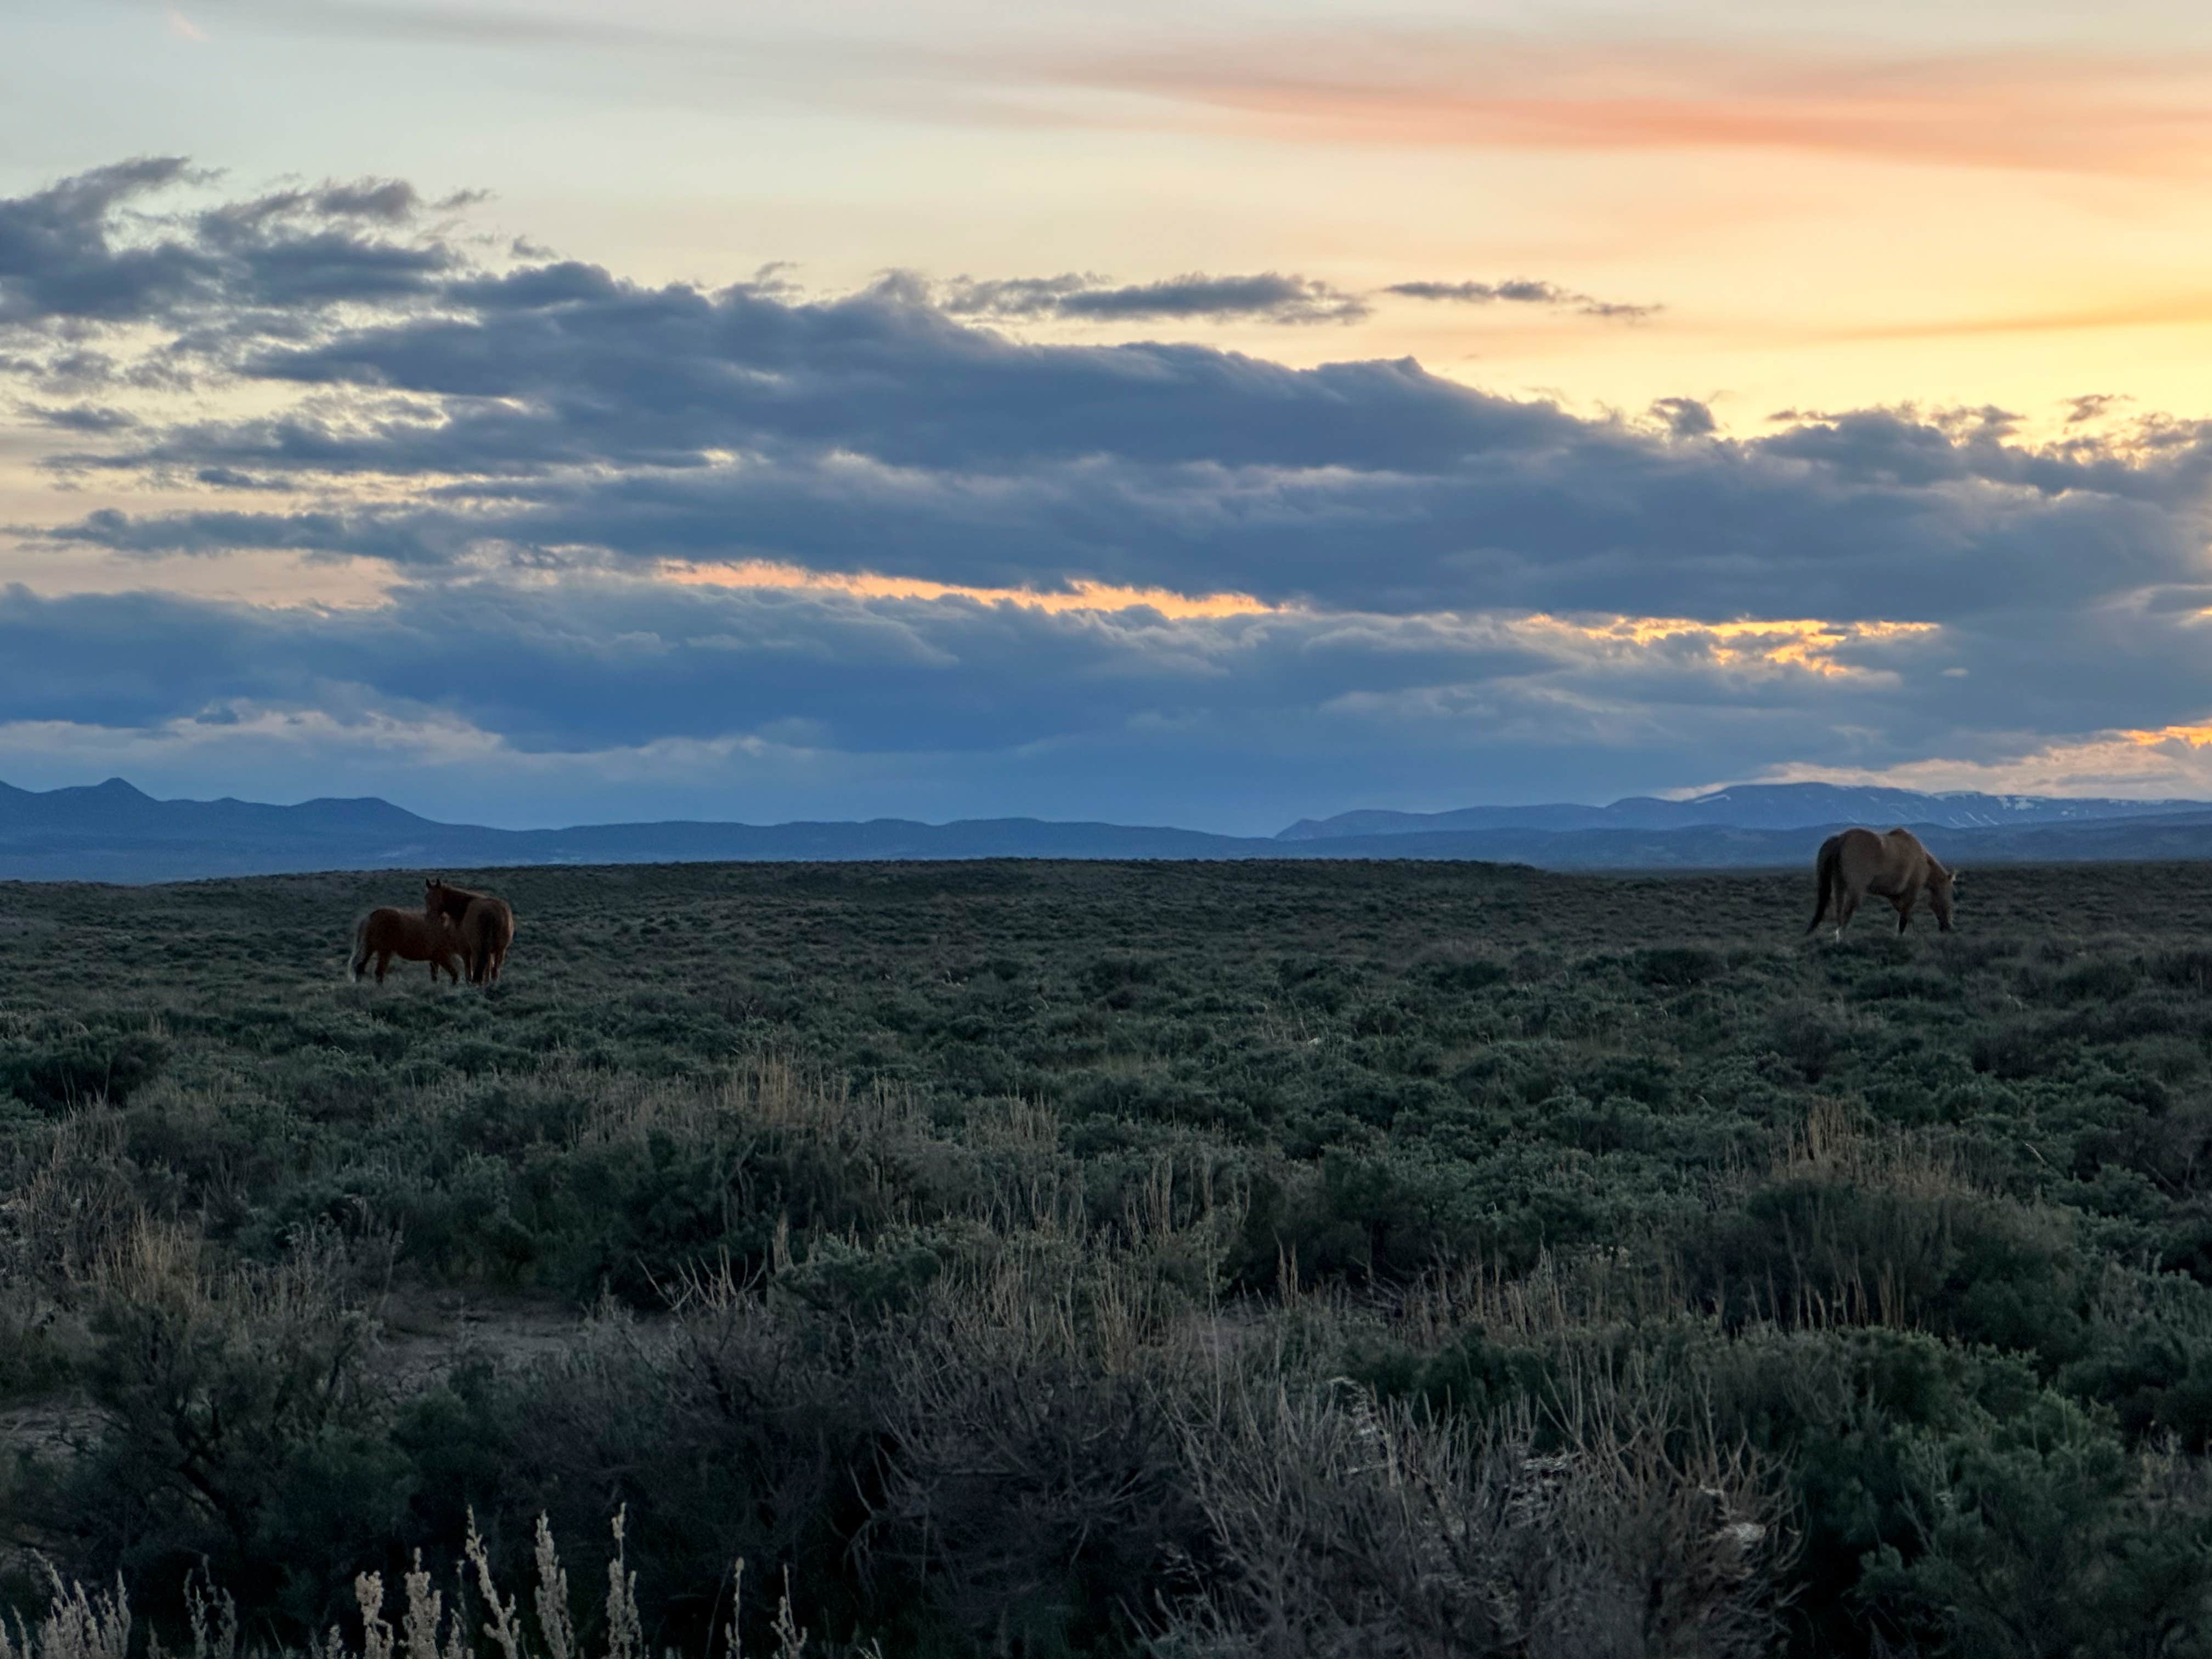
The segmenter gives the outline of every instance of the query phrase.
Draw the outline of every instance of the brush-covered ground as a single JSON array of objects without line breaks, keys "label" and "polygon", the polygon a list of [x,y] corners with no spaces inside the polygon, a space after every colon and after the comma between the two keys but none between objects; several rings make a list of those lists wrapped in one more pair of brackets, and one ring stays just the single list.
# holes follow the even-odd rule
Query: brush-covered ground
[{"label": "brush-covered ground", "polygon": [[[1810,874],[1620,879],[1454,864],[1013,864],[510,870],[475,878],[513,901],[520,933],[497,991],[433,987],[416,963],[380,988],[341,977],[353,918],[421,889],[393,874],[263,878],[145,889],[0,885],[0,1589],[38,1623],[52,1580],[126,1587],[139,1628],[185,1642],[191,1607],[234,1606],[246,1646],[377,1645],[356,1607],[359,1573],[398,1587],[416,1559],[478,1647],[484,1582],[527,1580],[544,1515],[579,1584],[602,1584],[617,1514],[637,1599],[523,1600],[511,1640],[544,1654],[770,1644],[778,1594],[820,1652],[1230,1655],[2203,1654],[2212,1633],[2212,865],[1973,871],[1951,937],[1867,908],[1841,947],[1804,939]],[[98,1601],[48,1627],[85,1648]],[[742,1557],[752,1585],[732,1626],[730,1568]],[[473,1522],[483,1576],[453,1577]]]}]

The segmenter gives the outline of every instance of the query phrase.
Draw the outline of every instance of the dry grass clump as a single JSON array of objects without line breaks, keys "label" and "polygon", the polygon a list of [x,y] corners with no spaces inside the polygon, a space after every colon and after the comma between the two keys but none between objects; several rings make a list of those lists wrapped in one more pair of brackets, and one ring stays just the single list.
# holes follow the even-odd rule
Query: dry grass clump
[{"label": "dry grass clump", "polygon": [[[417,1556],[400,1583],[397,1607],[389,1601],[381,1573],[362,1573],[353,1583],[361,1629],[357,1642],[335,1624],[307,1650],[243,1641],[235,1602],[222,1590],[196,1581],[187,1585],[189,1659],[471,1659],[495,1653],[501,1659],[650,1659],[637,1598],[637,1577],[629,1567],[626,1549],[627,1515],[618,1511],[611,1525],[613,1545],[599,1608],[580,1625],[550,1524],[541,1514],[536,1528],[529,1609],[498,1586],[486,1546],[471,1522],[449,1601]],[[132,1659],[133,1617],[126,1588],[93,1591],[48,1568],[51,1596],[43,1614],[0,1622],[0,1659]],[[802,1659],[811,1637],[796,1619],[787,1585],[769,1628],[775,1646],[763,1659]],[[728,1617],[720,1633],[716,1659],[745,1659],[740,1628],[744,1564],[740,1559],[731,1571]],[[157,1636],[149,1636],[147,1659],[173,1659]],[[882,1659],[870,1644],[848,1651],[854,1659]],[[598,1632],[596,1643],[585,1640],[586,1626]]]},{"label": "dry grass clump", "polygon": [[1525,1407],[1485,1423],[1437,1417],[1408,1402],[1385,1402],[1345,1378],[1317,1384],[1286,1382],[1274,1356],[1255,1355],[1209,1395],[1184,1396],[1175,1416],[1185,1468],[1208,1528],[1205,1557],[1183,1563],[1183,1592],[1158,1644],[1162,1652],[1282,1658],[1363,1655],[1728,1656],[1768,1652],[1778,1630],[1774,1571],[1785,1548],[1770,1480],[1749,1458],[1694,1431],[1649,1383],[1592,1375],[1583,1379],[1573,1423],[1550,1422]]},{"label": "dry grass clump", "polygon": [[8,1146],[5,1165],[0,1165],[0,1279],[11,1286],[66,1287],[82,1279],[143,1221],[148,1211],[143,1196],[135,1187],[122,1153],[124,1137],[121,1113],[102,1103],[72,1109],[34,1137],[24,1137]]}]

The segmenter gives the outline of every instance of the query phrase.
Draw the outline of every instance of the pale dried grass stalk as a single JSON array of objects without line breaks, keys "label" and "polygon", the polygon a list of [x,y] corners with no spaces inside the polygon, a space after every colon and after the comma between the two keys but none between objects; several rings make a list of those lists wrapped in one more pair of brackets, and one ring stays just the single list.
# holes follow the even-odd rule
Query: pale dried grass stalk
[{"label": "pale dried grass stalk", "polygon": [[51,1565],[46,1567],[52,1595],[46,1612],[33,1625],[19,1617],[12,1637],[3,1619],[0,1619],[0,1659],[128,1659],[132,1621],[127,1595],[119,1577],[112,1592],[88,1593],[81,1583],[65,1583]]}]

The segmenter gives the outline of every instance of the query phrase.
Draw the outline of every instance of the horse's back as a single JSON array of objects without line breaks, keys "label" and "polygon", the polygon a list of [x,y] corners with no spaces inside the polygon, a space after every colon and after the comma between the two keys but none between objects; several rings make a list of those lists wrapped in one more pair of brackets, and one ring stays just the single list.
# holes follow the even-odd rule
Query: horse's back
[{"label": "horse's back", "polygon": [[431,951],[451,951],[450,937],[443,927],[434,923],[419,913],[391,907],[382,907],[372,911],[363,924],[364,937],[374,945],[389,948],[417,959],[427,959]]},{"label": "horse's back", "polygon": [[1935,863],[1931,854],[1913,832],[1901,826],[1890,830],[1884,838],[1891,871],[1901,876],[1917,878],[1923,876]]},{"label": "horse's back", "polygon": [[1893,837],[1899,839],[1899,844],[1908,850],[1916,871],[1936,878],[1948,877],[1948,870],[1911,831],[1900,828],[1891,832]]},{"label": "horse's back", "polygon": [[1862,826],[1854,826],[1832,836],[1823,846],[1821,857],[1826,860],[1832,849],[1842,878],[1856,890],[1888,894],[1917,883],[1931,861],[1923,846],[1911,831],[1901,827],[1881,833]]},{"label": "horse's back", "polygon": [[1887,838],[1863,827],[1853,826],[1838,833],[1824,844],[1823,853],[1832,848],[1846,874],[1855,877],[1876,872],[1886,860],[1889,845]]}]

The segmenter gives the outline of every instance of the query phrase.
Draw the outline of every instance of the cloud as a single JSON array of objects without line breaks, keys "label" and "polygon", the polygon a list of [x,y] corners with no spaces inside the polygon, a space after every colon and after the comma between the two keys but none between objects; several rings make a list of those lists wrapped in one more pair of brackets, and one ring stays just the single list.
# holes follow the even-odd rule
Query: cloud
[{"label": "cloud", "polygon": [[2094,393],[2079,395],[2067,400],[2069,409],[2068,424],[2075,424],[2102,420],[2115,410],[2118,405],[2130,401],[2125,395]]},{"label": "cloud", "polygon": [[2009,606],[2078,607],[2134,588],[2204,589],[2205,497],[2212,444],[2198,431],[2150,451],[2032,448],[1993,427],[1875,410],[1801,423],[1756,441],[1720,440],[1692,400],[1662,404],[1662,430],[1484,396],[1399,362],[1293,370],[1199,347],[1022,347],[877,298],[808,307],[653,293],[480,317],[463,342],[431,320],[313,350],[314,379],[427,398],[431,413],[373,420],[296,417],[125,435],[124,462],[143,468],[223,467],[252,477],[398,481],[339,512],[98,513],[49,529],[52,539],[140,554],[273,546],[418,566],[492,562],[641,569],[667,560],[763,559],[825,573],[890,574],[984,587],[1057,589],[1076,581],[1397,613],[1510,608],[1700,616],[1961,618]]},{"label": "cloud", "polygon": [[310,7],[255,3],[258,17],[291,31],[506,48],[575,45],[603,52],[656,52],[689,65],[713,63],[719,88],[732,75],[753,75],[778,94],[1000,125],[1049,124],[1411,148],[1616,152],[1751,152],[1902,165],[2134,176],[2194,174],[2212,157],[2212,56],[2160,42],[2129,52],[2072,43],[1989,48],[1905,43],[1856,30],[1699,33],[1671,17],[1666,30],[1436,27],[1269,21],[1243,28],[1170,15],[1121,16],[1073,46],[997,28],[979,42],[920,25],[904,39],[873,44],[848,36],[781,37],[760,28],[675,27],[638,14],[529,15],[512,6],[384,3]]},{"label": "cloud", "polygon": [[[1540,617],[1422,617],[1293,612],[1172,620],[1146,608],[1054,613],[1034,606],[771,589],[702,588],[599,574],[550,585],[502,580],[402,586],[377,608],[276,610],[146,593],[42,599],[19,588],[0,593],[0,776],[62,749],[137,755],[181,775],[191,757],[228,756],[227,787],[267,793],[359,792],[358,765],[435,768],[472,757],[494,781],[640,767],[672,787],[678,756],[738,778],[765,756],[790,771],[784,817],[810,811],[793,779],[809,767],[854,789],[872,766],[882,775],[866,810],[915,811],[915,779],[929,777],[946,812],[1056,809],[1109,817],[1192,817],[1262,830],[1303,811],[1319,790],[1430,791],[1443,774],[1581,789],[1657,785],[1722,747],[1747,763],[1782,763],[1801,754],[1808,729],[1886,724],[1914,653],[1949,648],[1833,629],[1810,641],[1801,625],[1720,635],[1689,622],[1652,629]],[[1237,794],[1193,808],[1191,779],[1212,778]],[[717,810],[756,817],[776,813],[732,795]]]},{"label": "cloud", "polygon": [[1578,425],[1550,406],[1488,397],[1427,373],[1409,360],[1338,363],[1304,371],[1180,342],[1053,347],[1013,342],[888,289],[800,304],[750,291],[633,287],[592,267],[554,264],[448,288],[446,307],[298,347],[270,346],[241,362],[247,376],[366,398],[405,395],[420,419],[384,417],[363,406],[300,408],[266,419],[179,428],[122,458],[130,465],[187,462],[418,474],[528,473],[570,465],[694,466],[716,451],[791,456],[859,453],[893,465],[989,468],[1104,455],[1145,462],[1431,469],[1521,433],[1537,442]]},{"label": "cloud", "polygon": [[1300,143],[1335,141],[1397,147],[1558,151],[1759,151],[1894,164],[2143,176],[2195,173],[2212,161],[2212,58],[2184,52],[2136,54],[2077,50],[1877,52],[1841,39],[1762,42],[1604,39],[1474,29],[1422,31],[1360,28],[1355,35],[1322,29],[1225,31],[1062,58],[1036,55],[1000,67],[1056,89],[1066,119],[1101,119],[1083,92],[1108,94],[1116,119],[1177,131],[1222,131]]},{"label": "cloud", "polygon": [[1389,285],[1382,292],[1402,297],[1479,306],[1501,303],[1539,305],[1601,318],[1641,320],[1658,312],[1658,306],[1601,301],[1544,280],[1511,279],[1498,283],[1412,281]]},{"label": "cloud", "polygon": [[334,181],[198,209],[149,206],[152,198],[210,184],[214,175],[172,156],[137,158],[75,175],[24,197],[0,201],[0,344],[33,350],[43,337],[52,354],[16,366],[64,378],[90,379],[76,331],[152,323],[179,328],[212,321],[225,341],[247,329],[295,330],[318,307],[343,303],[384,304],[425,296],[458,264],[454,252],[433,238],[408,234],[423,206],[411,185],[395,179]]},{"label": "cloud", "polygon": [[1652,411],[1677,439],[1713,436],[1719,429],[1708,405],[1698,400],[1677,397],[1656,399],[1651,406]]},{"label": "cloud", "polygon": [[836,747],[863,751],[1004,746],[1058,738],[1190,708],[1235,714],[1348,690],[1533,671],[1557,651],[1496,623],[1251,615],[1182,624],[1147,610],[1055,613],[1032,607],[590,579],[549,590],[510,582],[398,589],[385,607],[338,611],[284,611],[132,595],[41,599],[18,588],[0,601],[0,704],[26,717],[148,726],[235,702],[319,704],[328,687],[346,686],[362,707],[434,707],[521,747],[571,748],[745,734],[802,720]]},{"label": "cloud", "polygon": [[135,429],[142,424],[139,417],[126,409],[110,404],[47,405],[27,402],[17,405],[19,416],[40,426],[57,430],[85,434],[111,434]]},{"label": "cloud", "polygon": [[[272,611],[149,593],[0,601],[0,710],[26,756],[50,739],[227,756],[292,779],[301,743],[338,754],[490,756],[516,780],[634,766],[670,784],[678,753],[866,792],[866,765],[962,810],[1168,816],[1175,789],[1291,817],[1354,797],[1432,801],[1433,792],[1605,793],[1791,766],[1990,765],[2203,721],[2202,616],[2212,610],[2212,428],[2098,404],[2049,444],[1999,408],[1796,411],[1743,438],[1687,396],[1617,416],[1480,392],[1401,359],[1292,367],[1186,341],[1037,342],[988,325],[1024,316],[1156,324],[1352,298],[1303,276],[1007,279],[942,288],[901,273],[854,293],[807,297],[769,270],[721,288],[638,283],[601,266],[523,251],[486,264],[402,180],[303,186],[152,213],[149,198],[205,185],[183,161],[123,163],[0,205],[0,302],[10,306],[22,434],[74,495],[9,533],[49,562],[155,572],[228,558],[362,561],[383,571],[387,599],[358,610]],[[1096,588],[1252,596],[1224,615],[995,602],[944,589],[1068,596]],[[1427,285],[1445,302],[1561,306],[1585,296],[1537,283]],[[687,567],[788,567],[801,577],[719,586],[668,579]],[[152,394],[185,374],[203,393],[187,403]]]},{"label": "cloud", "polygon": [[118,320],[135,319],[176,307],[205,289],[215,271],[212,258],[197,248],[175,241],[149,247],[119,245],[118,218],[125,204],[195,178],[183,157],[150,157],[121,162],[81,173],[29,196],[0,202],[0,326],[16,326],[53,319]]},{"label": "cloud", "polygon": [[1366,300],[1314,278],[1268,272],[1248,276],[1211,276],[1195,273],[1147,283],[1115,286],[1095,276],[1068,275],[1048,278],[963,279],[948,286],[942,304],[954,316],[1107,321],[1194,319],[1214,320],[1238,318],[1283,324],[1347,323],[1364,319],[1371,310]]},{"label": "cloud", "polygon": [[[1897,629],[1794,623],[1715,627],[1687,619],[1281,612],[1173,620],[1146,609],[1053,613],[1034,606],[767,588],[713,588],[594,574],[550,584],[485,579],[402,586],[380,607],[276,610],[148,593],[47,598],[0,591],[0,776],[37,776],[63,753],[131,757],[134,775],[174,776],[250,793],[361,793],[367,778],[443,817],[495,817],[525,788],[552,819],[641,814],[592,795],[610,777],[633,776],[701,810],[754,818],[845,811],[975,816],[1013,810],[1269,830],[1316,803],[1499,793],[1602,794],[1810,763],[1877,772],[1948,756],[1964,767],[2023,764],[2054,743],[2111,747],[2140,720],[2177,725],[2198,696],[2203,624],[2191,614],[2106,615],[2082,631],[2012,617],[1986,628]],[[425,776],[447,779],[425,805]]]},{"label": "cloud", "polygon": [[[16,531],[60,545],[85,545],[135,557],[179,556],[219,558],[235,552],[275,550],[328,558],[369,558],[400,565],[453,563],[463,552],[465,538],[446,519],[402,519],[370,510],[272,513],[224,509],[137,517],[116,508],[99,508],[74,523]],[[224,467],[209,466],[191,475],[196,482],[222,489],[253,489],[264,481]]]}]

